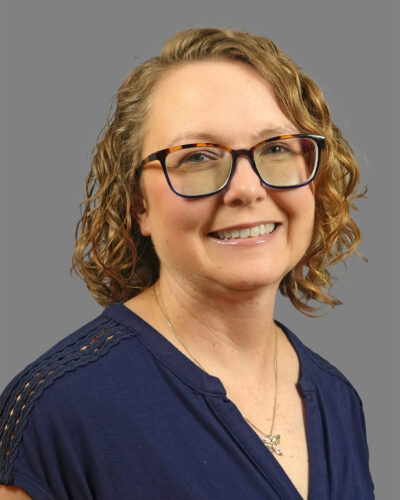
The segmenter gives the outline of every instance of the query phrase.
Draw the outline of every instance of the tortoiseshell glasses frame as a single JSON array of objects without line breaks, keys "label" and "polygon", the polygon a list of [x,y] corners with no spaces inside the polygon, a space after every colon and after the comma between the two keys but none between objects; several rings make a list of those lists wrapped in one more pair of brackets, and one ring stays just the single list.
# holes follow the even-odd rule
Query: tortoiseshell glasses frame
[{"label": "tortoiseshell glasses frame", "polygon": [[[198,198],[212,195],[220,192],[226,188],[234,174],[239,156],[247,156],[252,168],[262,183],[271,188],[278,189],[292,189],[307,185],[313,181],[317,173],[319,165],[322,149],[325,144],[325,139],[323,136],[311,134],[286,134],[284,135],[276,136],[260,142],[248,149],[233,149],[228,146],[218,144],[202,142],[180,145],[160,150],[151,154],[142,160],[137,167],[137,174],[140,175],[142,170],[150,165],[155,160],[159,161],[170,189],[177,195],[184,198]],[[188,194],[182,193],[176,190],[171,182],[166,161],[168,155],[177,151],[196,147],[207,148],[217,148],[224,151],[230,155],[230,166],[224,181],[217,189],[197,194]],[[314,147],[315,158],[313,156],[313,164],[309,176],[305,181],[300,183],[280,185],[271,183],[265,180],[257,167],[257,163],[254,157],[255,150],[266,144],[277,142],[295,138],[300,139],[310,140]]]}]

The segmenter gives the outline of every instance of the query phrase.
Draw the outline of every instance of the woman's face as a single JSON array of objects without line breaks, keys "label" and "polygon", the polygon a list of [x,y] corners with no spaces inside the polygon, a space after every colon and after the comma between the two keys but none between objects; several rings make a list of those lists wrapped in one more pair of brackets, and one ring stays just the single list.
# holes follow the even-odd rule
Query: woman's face
[{"label": "woman's face", "polygon": [[[179,197],[170,190],[161,168],[147,168],[142,171],[145,196],[145,212],[138,217],[142,234],[151,236],[160,260],[161,270],[175,280],[187,282],[198,288],[249,290],[265,287],[277,288],[281,280],[301,259],[308,247],[312,236],[314,217],[314,195],[310,186],[284,190],[275,190],[262,185],[246,157],[240,156],[231,183],[220,193],[203,198],[187,199]],[[281,134],[299,132],[283,113],[268,83],[252,67],[236,61],[220,60],[187,63],[166,73],[157,86],[143,147],[143,158],[156,151],[176,145],[206,141],[229,146],[236,149],[251,147],[260,141]],[[276,227],[271,234],[247,238],[218,239],[218,232],[225,230],[244,230],[253,228],[266,223],[266,230]]]}]

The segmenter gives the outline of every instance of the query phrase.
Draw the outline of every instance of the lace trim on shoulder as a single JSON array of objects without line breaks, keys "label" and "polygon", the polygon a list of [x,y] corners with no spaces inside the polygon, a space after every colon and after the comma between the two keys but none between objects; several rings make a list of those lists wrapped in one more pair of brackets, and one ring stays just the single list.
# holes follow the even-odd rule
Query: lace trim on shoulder
[{"label": "lace trim on shoulder", "polygon": [[102,317],[95,327],[83,332],[82,336],[73,338],[70,343],[63,343],[59,349],[55,348],[51,349],[26,368],[6,389],[0,399],[1,414],[0,419],[0,481],[6,481],[12,464],[18,450],[18,445],[22,437],[23,430],[27,422],[27,418],[33,406],[34,401],[57,379],[66,373],[96,360],[125,338],[131,337],[135,334],[127,330],[113,320]]}]

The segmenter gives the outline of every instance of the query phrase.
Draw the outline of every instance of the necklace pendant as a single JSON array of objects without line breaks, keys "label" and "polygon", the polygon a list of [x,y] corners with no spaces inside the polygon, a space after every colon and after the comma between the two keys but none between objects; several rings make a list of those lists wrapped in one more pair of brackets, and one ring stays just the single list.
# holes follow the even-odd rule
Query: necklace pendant
[{"label": "necklace pendant", "polygon": [[280,445],[280,435],[274,435],[276,436],[268,435],[261,435],[260,437],[262,441],[267,447],[271,452],[275,452],[277,455],[282,456],[282,452],[279,447]]}]

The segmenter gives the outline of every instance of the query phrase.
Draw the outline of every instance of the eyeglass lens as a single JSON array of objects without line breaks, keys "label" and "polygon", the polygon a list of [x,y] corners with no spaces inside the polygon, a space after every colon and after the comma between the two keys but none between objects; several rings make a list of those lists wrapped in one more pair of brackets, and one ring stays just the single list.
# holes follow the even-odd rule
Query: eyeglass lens
[{"label": "eyeglass lens", "polygon": [[[171,152],[166,156],[166,167],[170,182],[176,192],[186,196],[194,196],[210,194],[224,187],[228,180],[232,166],[232,156],[230,152],[222,148],[197,146],[192,148],[183,149]],[[318,150],[316,142],[310,138],[301,138],[296,137],[282,139],[262,144],[254,150],[254,160],[258,171],[263,180],[269,185],[277,187],[286,187],[299,185],[308,182],[314,174],[317,162]]]}]

